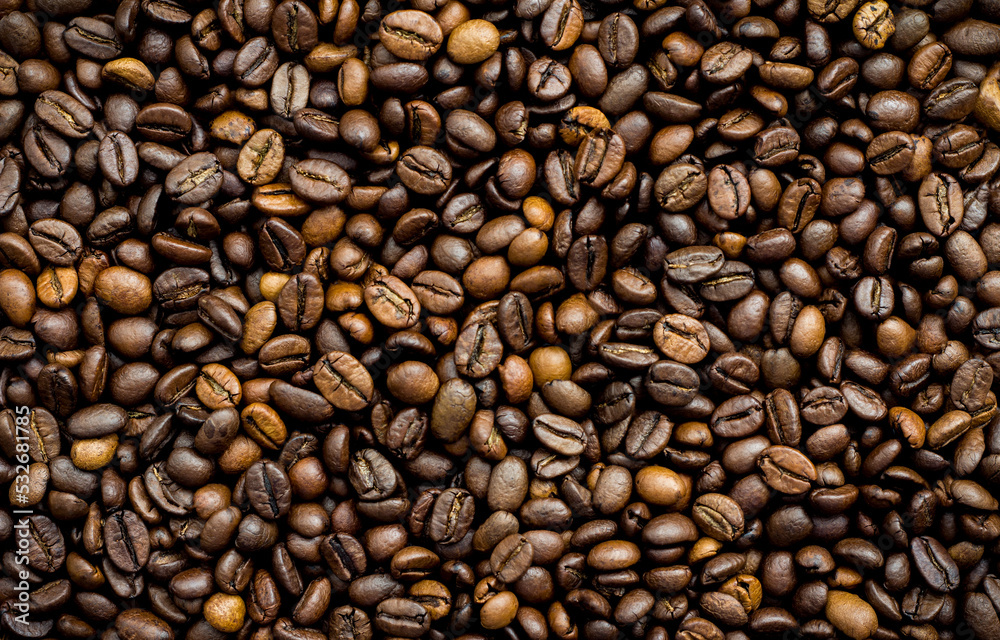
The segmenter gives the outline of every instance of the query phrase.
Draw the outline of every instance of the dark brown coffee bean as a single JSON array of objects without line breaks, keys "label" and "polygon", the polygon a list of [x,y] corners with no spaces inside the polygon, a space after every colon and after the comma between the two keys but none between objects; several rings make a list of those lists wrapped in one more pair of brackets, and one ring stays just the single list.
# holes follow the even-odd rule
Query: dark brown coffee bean
[{"label": "dark brown coffee bean", "polygon": [[133,183],[138,178],[139,162],[134,143],[124,134],[116,131],[111,131],[102,139],[98,154],[98,160],[104,176],[113,184],[118,187],[124,187]]},{"label": "dark brown coffee bean", "polygon": [[346,197],[349,184],[348,174],[338,165],[332,162],[318,159],[311,159],[298,162],[290,172],[290,180],[293,190],[304,199],[324,204],[336,204]]},{"label": "dark brown coffee bean", "polygon": [[326,399],[337,408],[352,411],[360,410],[369,405],[373,399],[374,387],[371,376],[358,361],[347,353],[339,352],[331,352],[321,358],[316,364],[313,371],[315,384]]},{"label": "dark brown coffee bean", "polygon": [[291,491],[288,476],[279,466],[268,460],[255,462],[246,472],[246,488],[247,496],[253,509],[262,517],[271,520],[277,519],[287,514],[291,500]]},{"label": "dark brown coffee bean", "polygon": [[774,489],[783,493],[795,494],[807,491],[818,476],[814,465],[806,456],[796,449],[781,445],[777,445],[768,448],[763,451],[758,459],[757,463],[763,474],[765,482]]},{"label": "dark brown coffee bean", "polygon": [[426,195],[434,195],[442,193],[448,186],[451,181],[452,175],[451,167],[437,150],[422,146],[411,147],[405,154],[400,156],[396,170],[400,178],[407,187],[419,194]]},{"label": "dark brown coffee bean", "polygon": [[72,265],[83,252],[82,239],[78,231],[66,222],[56,219],[43,219],[32,224],[28,232],[28,239],[32,246],[39,255],[54,264],[64,266]]},{"label": "dark brown coffee bean", "polygon": [[702,531],[713,538],[724,541],[732,541],[742,535],[744,528],[744,514],[739,505],[731,498],[722,494],[708,493],[701,496],[696,500],[692,512],[692,518]]},{"label": "dark brown coffee bean", "polygon": [[739,395],[726,400],[717,407],[709,423],[712,431],[721,437],[743,437],[754,432],[762,426],[765,418],[763,403],[753,395]]},{"label": "dark brown coffee bean", "polygon": [[238,51],[233,62],[233,73],[243,84],[249,87],[258,87],[270,80],[279,64],[279,56],[274,42],[266,38],[259,36],[247,40]]},{"label": "dark brown coffee bean", "polygon": [[942,544],[935,538],[922,536],[913,539],[911,543],[911,552],[917,569],[932,588],[938,591],[946,592],[956,589],[960,578],[958,566]]},{"label": "dark brown coffee bean", "polygon": [[79,101],[70,95],[60,91],[52,90],[41,93],[35,103],[34,109],[36,114],[59,134],[74,138],[85,138],[93,128],[94,120],[89,110]]},{"label": "dark brown coffee bean", "polygon": [[888,175],[900,172],[908,166],[913,158],[914,150],[914,143],[911,136],[901,131],[893,131],[876,136],[867,147],[866,158],[875,174]]},{"label": "dark brown coffee bean", "polygon": [[176,200],[184,204],[197,204],[205,201],[216,195],[221,187],[223,180],[222,168],[214,153],[198,153],[187,158],[171,170],[166,179],[165,186],[167,194]]},{"label": "dark brown coffee bean", "polygon": [[145,526],[135,513],[130,511],[119,511],[107,519],[104,526],[104,539],[109,559],[124,572],[135,573],[144,567],[149,558],[150,550],[149,534]]},{"label": "dark brown coffee bean", "polygon": [[533,431],[541,443],[559,454],[568,456],[577,455],[583,452],[586,444],[584,431],[579,424],[567,418],[552,414],[547,414],[535,418],[532,424]]},{"label": "dark brown coffee bean", "polygon": [[402,598],[389,598],[378,604],[375,620],[375,624],[379,630],[385,633],[403,637],[418,637],[422,635],[429,629],[431,621],[430,613],[420,604],[413,600]]},{"label": "dark brown coffee bean", "polygon": [[655,184],[655,198],[661,208],[666,211],[672,213],[684,211],[695,205],[707,191],[708,181],[703,171],[695,165],[687,163],[677,163],[664,170],[660,175]]},{"label": "dark brown coffee bean", "polygon": [[67,28],[63,36],[68,47],[86,56],[104,60],[108,60],[115,57],[121,51],[122,47],[112,26],[99,20],[89,17],[76,17],[69,21]]}]

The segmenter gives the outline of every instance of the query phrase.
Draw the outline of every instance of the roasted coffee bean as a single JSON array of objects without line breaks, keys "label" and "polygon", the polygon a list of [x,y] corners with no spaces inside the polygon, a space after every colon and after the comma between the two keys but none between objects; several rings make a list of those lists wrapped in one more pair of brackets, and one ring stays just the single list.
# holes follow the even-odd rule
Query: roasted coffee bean
[{"label": "roasted coffee bean", "polygon": [[700,322],[687,316],[679,314],[667,314],[654,325],[653,339],[659,349],[668,357],[681,363],[692,364],[701,361],[708,353],[710,345],[710,337]]},{"label": "roasted coffee bean", "polygon": [[503,348],[498,332],[491,323],[477,323],[469,326],[458,335],[455,345],[454,362],[459,372],[474,379],[484,378],[499,366],[503,352]]},{"label": "roasted coffee bean", "polygon": [[223,171],[218,159],[214,154],[205,152],[195,154],[185,159],[170,171],[165,180],[165,189],[167,194],[176,200],[184,204],[197,204],[205,201],[215,196],[223,184]]},{"label": "roasted coffee bean", "polygon": [[338,203],[346,197],[349,186],[349,179],[347,173],[336,163],[318,159],[309,159],[297,163],[290,171],[290,182],[293,190],[301,197],[307,200],[324,204],[333,204]]},{"label": "roasted coffee bean", "polygon": [[[233,73],[240,82],[248,87],[258,87],[271,79],[279,63],[279,57],[274,41],[259,36],[250,39],[243,43],[233,60],[232,67]],[[242,15],[235,22],[242,22]],[[238,6],[234,0],[233,7]],[[238,11],[242,13],[242,8]]]},{"label": "roasted coffee bean", "polygon": [[702,531],[714,539],[725,541],[732,541],[739,537],[744,532],[744,515],[740,506],[731,498],[721,494],[707,493],[698,497],[694,504],[692,511],[692,518]]},{"label": "roasted coffee bean", "polygon": [[961,197],[961,191],[954,178],[944,173],[937,174],[931,173],[921,183],[918,195],[918,202],[922,219],[928,230],[936,236],[943,237],[950,235],[962,222],[964,208]]},{"label": "roasted coffee bean", "polygon": [[495,576],[506,583],[512,583],[522,576],[531,565],[534,557],[534,548],[531,542],[524,536],[513,534],[503,539],[493,550],[490,560],[490,567]]},{"label": "roasted coffee bean", "polygon": [[442,193],[448,186],[452,178],[451,167],[440,152],[432,148],[424,146],[414,146],[401,155],[397,164],[397,172],[400,178],[406,186],[419,194],[428,195],[434,195]]},{"label": "roasted coffee bean", "polygon": [[134,143],[123,133],[116,131],[112,131],[102,139],[98,153],[98,160],[105,178],[116,187],[125,187],[133,183],[138,178],[139,162]]},{"label": "roasted coffee bean", "polygon": [[900,131],[893,131],[881,134],[873,139],[868,146],[866,152],[866,158],[872,169],[877,175],[888,175],[898,173],[909,166],[914,157],[914,143],[910,135]]},{"label": "roasted coffee bean", "polygon": [[313,375],[316,386],[327,400],[336,407],[346,410],[359,410],[367,406],[373,399],[374,387],[372,379],[361,363],[347,353],[339,352],[331,352],[320,359],[314,367]]},{"label": "roasted coffee bean", "polygon": [[351,482],[362,498],[368,500],[378,500],[389,496],[396,487],[396,480],[395,471],[387,460],[383,456],[373,449],[367,449],[358,452],[351,457],[350,468],[350,474]]},{"label": "roasted coffee bean", "polygon": [[760,454],[757,463],[763,474],[765,482],[774,489],[781,492],[793,494],[806,492],[818,476],[815,466],[806,456],[796,449],[782,445],[776,445],[766,449]]},{"label": "roasted coffee bean", "polygon": [[149,558],[150,552],[150,540],[148,531],[143,523],[133,511],[119,511],[107,519],[104,525],[103,536],[110,560],[121,570],[130,573],[135,573],[144,567]]},{"label": "roasted coffee bean", "polygon": [[397,636],[414,638],[422,636],[429,629],[431,620],[430,614],[424,606],[413,600],[402,598],[389,598],[379,603],[375,618],[375,625],[383,632]]},{"label": "roasted coffee bean", "polygon": [[83,408],[69,416],[66,425],[67,432],[74,437],[83,438],[95,438],[121,431],[126,427],[128,420],[128,412],[122,407],[107,403],[100,403]]},{"label": "roasted coffee bean", "polygon": [[957,588],[960,577],[958,566],[942,544],[936,538],[921,536],[913,539],[911,543],[911,552],[917,569],[931,587],[937,591],[946,592],[951,591]]},{"label": "roasted coffee bean", "polygon": [[297,332],[311,329],[317,325],[321,317],[323,306],[323,297],[322,286],[317,277],[312,274],[303,272],[294,276],[285,283],[278,296],[276,303],[280,317],[284,325],[289,329]]},{"label": "roasted coffee bean", "polygon": [[364,289],[364,296],[367,307],[375,318],[385,326],[397,329],[405,329],[413,325],[417,320],[421,311],[420,303],[413,290],[397,277],[388,275],[371,280]]},{"label": "roasted coffee bean", "polygon": [[456,543],[466,536],[475,515],[475,503],[473,497],[468,491],[461,489],[447,489],[437,497],[426,525],[426,531],[428,536],[437,543],[446,544]]},{"label": "roasted coffee bean", "polygon": [[63,266],[69,266],[75,263],[83,251],[82,239],[78,231],[66,222],[56,219],[47,218],[34,222],[29,229],[27,235],[32,247],[41,257],[56,265]]},{"label": "roasted coffee bean", "polygon": [[277,177],[280,171],[285,152],[284,138],[278,132],[272,129],[263,129],[255,132],[246,142],[241,149],[237,161],[236,167],[240,178],[252,185],[261,185],[270,183]]},{"label": "roasted coffee bean", "polygon": [[238,340],[243,334],[243,328],[237,313],[227,302],[217,296],[209,295],[198,299],[198,316],[208,326],[221,335],[230,340]]},{"label": "roasted coffee bean", "polygon": [[184,109],[177,105],[168,103],[154,103],[139,110],[135,117],[135,128],[144,137],[155,142],[167,144],[177,142],[191,133],[193,122],[190,115]]},{"label": "roasted coffee bean", "polygon": [[535,435],[540,442],[558,454],[568,456],[577,455],[583,452],[586,445],[585,434],[581,426],[568,418],[552,414],[538,416],[531,425]]},{"label": "roasted coffee bean", "polygon": [[246,472],[246,493],[252,507],[261,517],[271,520],[277,519],[287,514],[291,500],[291,487],[288,476],[282,468],[270,460],[265,460],[254,463]]},{"label": "roasted coffee bean", "polygon": [[74,138],[85,138],[93,128],[94,122],[93,116],[83,103],[67,93],[55,90],[49,90],[41,93],[35,102],[34,108],[36,115],[57,132],[62,135]]},{"label": "roasted coffee bean", "polygon": [[683,248],[668,254],[664,259],[664,268],[668,276],[676,282],[686,284],[701,282],[719,273],[725,261],[722,251],[715,247],[696,247]]},{"label": "roasted coffee bean", "polygon": [[696,371],[685,365],[667,361],[660,361],[650,367],[644,384],[646,391],[653,400],[665,406],[684,406],[694,399],[700,388],[700,379]]},{"label": "roasted coffee bean", "polygon": [[169,640],[174,634],[169,624],[160,617],[144,609],[135,608],[122,611],[115,619],[114,627],[117,634],[124,640],[133,640],[143,637],[148,637],[157,640]]},{"label": "roasted coffee bean", "polygon": [[812,220],[820,204],[821,198],[821,188],[818,182],[811,178],[800,178],[787,187],[778,203],[778,217],[780,224],[794,233],[802,231]]},{"label": "roasted coffee bean", "polygon": [[426,60],[439,50],[443,42],[444,36],[441,27],[431,16],[421,11],[405,10],[391,13],[383,18],[379,28],[380,41],[395,55],[408,60]]},{"label": "roasted coffee bean", "polygon": [[665,211],[672,213],[677,213],[692,208],[706,194],[708,186],[707,178],[703,170],[696,165],[688,163],[677,163],[664,170],[657,179],[654,188],[654,195],[659,206]]},{"label": "roasted coffee bean", "polygon": [[76,17],[69,21],[67,28],[63,36],[67,46],[84,55],[104,60],[112,59],[121,52],[122,47],[112,26],[99,20],[89,17]]}]

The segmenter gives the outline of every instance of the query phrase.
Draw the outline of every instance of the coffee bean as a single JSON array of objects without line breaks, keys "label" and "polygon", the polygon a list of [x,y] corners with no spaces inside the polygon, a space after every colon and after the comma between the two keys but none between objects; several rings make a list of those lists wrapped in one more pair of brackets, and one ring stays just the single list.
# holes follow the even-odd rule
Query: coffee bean
[{"label": "coffee bean", "polygon": [[156,103],[141,108],[135,117],[135,128],[147,139],[163,144],[175,143],[190,134],[193,124],[190,114],[178,105],[166,103]]},{"label": "coffee bean", "polygon": [[34,107],[36,115],[57,132],[62,135],[74,138],[85,138],[93,128],[94,120],[92,115],[85,105],[70,95],[61,91],[51,90],[40,94],[35,103]]},{"label": "coffee bean", "polygon": [[935,174],[931,173],[921,182],[918,199],[921,216],[928,230],[936,236],[943,237],[950,235],[961,223],[964,208],[961,204],[961,198],[960,191],[955,180],[947,174]]},{"label": "coffee bean", "polygon": [[436,542],[444,544],[455,543],[464,538],[469,529],[475,514],[475,505],[473,497],[468,491],[461,489],[449,489],[442,492],[436,499],[427,523],[427,535]]},{"label": "coffee bean", "polygon": [[372,500],[386,498],[396,487],[395,471],[390,464],[383,456],[373,449],[365,449],[352,456],[350,466],[350,476],[352,484],[363,499]]},{"label": "coffee bean", "polygon": [[129,185],[137,179],[139,167],[137,154],[134,143],[121,132],[113,131],[103,138],[99,147],[98,160],[104,176],[113,184],[118,187],[124,187]]},{"label": "coffee bean", "polygon": [[186,204],[195,204],[206,201],[217,194],[223,183],[222,168],[215,154],[207,153],[198,153],[188,157],[170,171],[166,178],[165,187],[167,194],[179,202]]},{"label": "coffee bean", "polygon": [[877,616],[872,606],[856,595],[845,591],[834,590],[829,592],[825,608],[825,614],[832,624],[846,635],[856,639],[868,637],[873,633],[878,624]]},{"label": "coffee bean", "polygon": [[860,7],[853,20],[853,26],[854,34],[858,41],[870,49],[880,49],[895,30],[894,17],[886,2],[874,1],[876,2],[867,2]]},{"label": "coffee bean", "polygon": [[715,84],[727,84],[741,77],[751,67],[753,55],[750,51],[737,44],[729,42],[721,42],[707,49],[701,59],[701,72],[705,79]]},{"label": "coffee bean", "polygon": [[695,398],[699,390],[700,382],[697,372],[685,365],[672,362],[660,361],[650,366],[644,386],[647,392],[652,399],[665,406],[685,406]]},{"label": "coffee bean", "polygon": [[744,529],[744,515],[740,506],[730,497],[720,494],[707,493],[698,497],[694,504],[692,511],[692,518],[702,531],[713,538],[724,541],[733,541],[741,535]]},{"label": "coffee bean", "polygon": [[115,619],[115,630],[123,640],[138,640],[138,638],[146,637],[156,640],[170,640],[175,636],[169,624],[161,618],[146,610],[137,608],[123,610]]},{"label": "coffee bean", "polygon": [[698,166],[688,163],[677,163],[669,167],[662,172],[656,182],[654,192],[655,198],[661,208],[669,213],[675,213],[687,210],[696,204],[707,191],[707,178],[702,170]]},{"label": "coffee bean", "polygon": [[650,466],[642,469],[636,475],[635,481],[636,489],[642,499],[656,505],[667,507],[686,504],[690,498],[691,487],[684,477],[669,469],[659,466]]},{"label": "coffee bean", "polygon": [[543,444],[559,454],[571,456],[581,454],[585,448],[585,435],[580,425],[567,418],[552,414],[540,416],[533,421],[532,426],[535,435]]},{"label": "coffee bean", "polygon": [[313,369],[315,384],[326,399],[337,408],[356,411],[362,409],[372,401],[374,389],[372,378],[360,363],[350,355],[342,352],[330,352],[319,360]]},{"label": "coffee bean", "polygon": [[764,475],[765,482],[774,489],[781,492],[791,494],[802,493],[808,490],[811,482],[818,478],[815,467],[811,461],[798,450],[782,445],[777,445],[768,448],[763,451],[758,459],[757,463]]},{"label": "coffee bean", "polygon": [[240,413],[241,423],[245,431],[261,445],[271,449],[277,449],[286,442],[287,430],[280,416],[270,406],[263,403],[251,403]]},{"label": "coffee bean", "polygon": [[632,19],[623,13],[617,12],[605,17],[598,32],[598,40],[599,50],[603,58],[614,67],[625,67],[631,64],[637,53],[639,46],[639,31]]},{"label": "coffee bean", "polygon": [[124,408],[111,404],[104,403],[93,405],[82,409],[72,414],[67,421],[66,428],[69,434],[75,437],[92,438],[111,434],[123,430],[127,423],[128,415]]},{"label": "coffee bean", "polygon": [[285,283],[280,292],[276,301],[279,315],[285,326],[293,331],[309,330],[317,325],[322,314],[323,297],[321,284],[315,276],[309,273],[301,273],[294,276]]},{"label": "coffee bean", "polygon": [[274,42],[266,38],[258,36],[247,40],[238,51],[233,61],[232,70],[241,83],[249,87],[258,87],[268,81],[273,75],[278,66],[279,56]]},{"label": "coffee bean", "polygon": [[780,223],[794,233],[801,232],[812,220],[821,201],[821,189],[819,183],[811,178],[800,178],[791,184],[783,193],[778,205],[778,214]]},{"label": "coffee bean", "polygon": [[397,165],[397,172],[400,178],[407,187],[420,194],[427,195],[434,195],[442,193],[448,186],[452,178],[451,167],[440,153],[433,148],[422,146],[416,146],[409,149],[405,154],[401,155]]},{"label": "coffee bean", "polygon": [[106,521],[104,527],[104,537],[109,557],[114,564],[123,571],[133,573],[143,568],[149,558],[150,548],[149,534],[145,526],[135,513],[130,511],[119,511]]},{"label": "coffee bean", "polygon": [[420,604],[412,600],[401,598],[389,598],[379,603],[375,619],[375,623],[379,630],[389,634],[405,637],[421,637],[429,628],[431,620],[429,612]]},{"label": "coffee bean", "polygon": [[69,21],[64,37],[67,46],[84,55],[104,60],[114,58],[122,49],[113,28],[109,25],[93,18],[87,17],[77,17]]},{"label": "coffee bean", "polygon": [[262,517],[271,520],[277,519],[285,515],[289,508],[291,500],[290,484],[287,474],[276,464],[268,460],[256,462],[247,469],[246,476],[246,488],[247,496],[253,509]]},{"label": "coffee bean", "polygon": [[448,56],[457,64],[475,64],[483,61],[490,57],[497,49],[500,43],[500,36],[496,27],[488,21],[475,19],[463,22],[454,29],[448,37],[447,48]]},{"label": "coffee bean", "polygon": [[293,190],[304,199],[325,204],[335,204],[346,198],[349,181],[347,173],[337,164],[319,159],[311,159],[299,162],[290,170],[290,179]]},{"label": "coffee bean", "polygon": [[400,329],[404,329],[412,326],[420,315],[421,307],[416,295],[404,282],[392,275],[372,279],[365,288],[364,295],[366,304],[374,317],[385,326]]},{"label": "coffee bean", "polygon": [[379,28],[380,41],[395,55],[408,60],[425,60],[438,51],[443,43],[444,37],[441,27],[432,17],[423,11],[404,10],[392,12],[383,18]]},{"label": "coffee bean", "polygon": [[98,299],[119,313],[135,314],[145,310],[149,307],[152,297],[150,281],[145,275],[126,267],[111,267],[100,272],[94,283],[94,293]]},{"label": "coffee bean", "polygon": [[674,426],[666,416],[650,410],[637,416],[632,420],[625,438],[626,453],[635,459],[648,459],[653,457],[665,448]]},{"label": "coffee bean", "polygon": [[285,153],[285,147],[283,137],[278,132],[272,129],[262,129],[257,131],[249,138],[241,149],[237,162],[237,170],[241,179],[252,185],[261,185],[271,183],[279,174]]},{"label": "coffee bean", "polygon": [[583,184],[598,188],[605,186],[621,169],[624,161],[625,151],[625,142],[614,130],[607,128],[596,128],[587,133],[581,142],[576,155],[575,170],[577,179]]}]

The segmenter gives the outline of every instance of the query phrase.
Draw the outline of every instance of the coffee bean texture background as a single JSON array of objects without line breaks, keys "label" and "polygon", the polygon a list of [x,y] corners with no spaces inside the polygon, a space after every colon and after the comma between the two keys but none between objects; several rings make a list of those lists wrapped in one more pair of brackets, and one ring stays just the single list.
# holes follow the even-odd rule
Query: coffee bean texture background
[{"label": "coffee bean texture background", "polygon": [[0,0],[0,518],[0,638],[83,640],[1000,640],[1000,423],[995,386],[1000,365],[1000,0]]}]

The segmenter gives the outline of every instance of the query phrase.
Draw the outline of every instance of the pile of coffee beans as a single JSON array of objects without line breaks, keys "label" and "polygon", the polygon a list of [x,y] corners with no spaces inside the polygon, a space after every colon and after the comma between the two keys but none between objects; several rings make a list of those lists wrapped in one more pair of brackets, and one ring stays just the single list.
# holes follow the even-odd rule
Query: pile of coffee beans
[{"label": "pile of coffee beans", "polygon": [[1000,0],[293,0],[0,0],[0,487],[0,628],[4,637],[119,640],[629,640],[1000,640],[1000,421],[994,389],[1000,358]]}]

